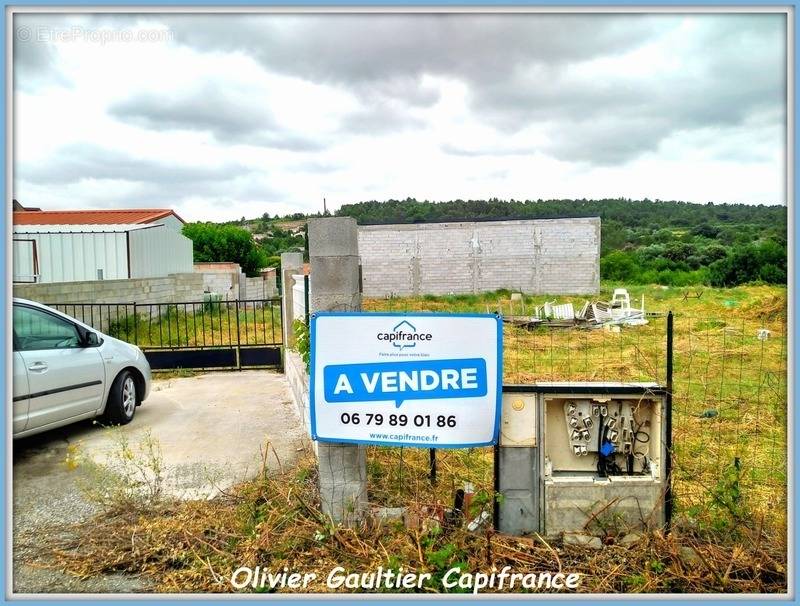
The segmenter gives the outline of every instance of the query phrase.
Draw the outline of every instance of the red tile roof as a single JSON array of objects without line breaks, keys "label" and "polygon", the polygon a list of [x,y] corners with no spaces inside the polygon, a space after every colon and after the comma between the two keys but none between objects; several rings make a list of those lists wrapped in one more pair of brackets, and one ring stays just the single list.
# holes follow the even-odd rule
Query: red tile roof
[{"label": "red tile roof", "polygon": [[173,214],[180,221],[186,223],[175,212],[169,209],[120,209],[116,210],[80,210],[58,211],[13,211],[13,223],[17,225],[79,225],[84,224],[101,225],[124,224],[139,224],[150,223],[166,217]]}]

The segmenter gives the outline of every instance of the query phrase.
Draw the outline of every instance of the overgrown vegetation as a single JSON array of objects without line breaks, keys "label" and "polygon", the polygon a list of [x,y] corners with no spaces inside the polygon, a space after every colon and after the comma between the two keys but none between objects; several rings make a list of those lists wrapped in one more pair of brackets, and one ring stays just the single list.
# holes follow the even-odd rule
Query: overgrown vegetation
[{"label": "overgrown vegetation", "polygon": [[229,345],[239,343],[243,345],[281,342],[281,313],[278,305],[266,305],[257,307],[240,305],[237,312],[237,307],[218,298],[208,298],[204,303],[182,304],[146,307],[148,313],[129,314],[130,306],[109,322],[106,332],[111,336],[142,347],[199,347]]},{"label": "overgrown vegetation", "polygon": [[300,319],[295,319],[292,326],[295,338],[295,349],[298,353],[305,364],[307,372],[310,372],[310,332],[308,327],[304,321]]},{"label": "overgrown vegetation", "polygon": [[[421,589],[393,591],[468,593],[469,587],[444,588],[440,582],[446,570],[457,566],[462,572],[485,572],[511,566],[514,572],[565,572],[581,574],[580,592],[781,592],[786,590],[786,546],[759,528],[742,527],[739,543],[732,543],[727,534],[697,528],[681,521],[668,537],[656,531],[630,543],[620,542],[624,534],[608,534],[601,550],[533,537],[511,537],[483,529],[470,533],[460,524],[438,524],[421,512],[426,500],[405,502],[420,524],[369,519],[355,528],[336,527],[321,513],[316,486],[316,465],[309,456],[294,469],[263,475],[211,501],[163,502],[154,508],[127,507],[108,510],[70,536],[56,533],[41,540],[50,549],[51,559],[37,564],[59,568],[81,577],[124,572],[145,576],[159,592],[232,592],[231,575],[242,566],[317,574],[307,588],[292,591],[330,592],[325,579],[336,565],[350,572],[370,572],[379,568],[431,574]],[[377,449],[369,453],[371,465],[386,471],[397,467],[393,452]],[[406,471],[410,483],[427,485],[426,468],[409,461]],[[243,592],[286,592],[290,590],[244,587]],[[485,500],[474,507],[470,515],[488,504]],[[344,585],[338,592],[360,592]],[[524,594],[545,590],[523,589]]]},{"label": "overgrown vegetation", "polygon": [[136,444],[131,443],[125,431],[120,427],[108,427],[103,429],[111,434],[112,447],[109,451],[107,460],[103,463],[99,463],[84,455],[79,443],[68,446],[65,463],[68,469],[73,470],[79,467],[85,472],[79,481],[79,487],[87,498],[107,511],[126,510],[137,510],[158,507],[164,496],[164,465],[160,445],[148,429]]},{"label": "overgrown vegetation", "polygon": [[601,257],[600,266],[603,279],[639,284],[658,284],[676,286],[707,284],[718,287],[730,287],[748,283],[787,284],[787,254],[785,241],[781,243],[773,238],[758,238],[752,243],[727,246],[703,238],[679,236],[665,244],[655,244],[610,252]]}]

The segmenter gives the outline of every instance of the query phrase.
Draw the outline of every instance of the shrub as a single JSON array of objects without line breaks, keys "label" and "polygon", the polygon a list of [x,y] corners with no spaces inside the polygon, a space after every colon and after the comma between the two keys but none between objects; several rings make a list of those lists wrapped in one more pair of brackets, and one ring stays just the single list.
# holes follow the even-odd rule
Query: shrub
[{"label": "shrub", "polygon": [[310,332],[304,321],[300,319],[294,319],[292,326],[295,338],[295,349],[305,363],[307,372],[310,372]]},{"label": "shrub", "polygon": [[758,244],[752,244],[736,247],[723,258],[716,261],[709,266],[709,276],[711,284],[718,287],[728,287],[759,280],[764,282],[782,284],[786,283],[786,248],[773,240],[768,240]]},{"label": "shrub", "polygon": [[608,280],[636,282],[636,278],[639,272],[639,268],[633,253],[619,251],[615,251],[600,259],[600,269],[602,278]]},{"label": "shrub", "polygon": [[251,233],[244,229],[230,225],[218,225],[211,223],[188,223],[183,228],[183,234],[193,241],[194,262],[234,262],[240,265],[243,272],[252,277],[257,276],[260,269],[266,266],[267,255],[254,241]]}]

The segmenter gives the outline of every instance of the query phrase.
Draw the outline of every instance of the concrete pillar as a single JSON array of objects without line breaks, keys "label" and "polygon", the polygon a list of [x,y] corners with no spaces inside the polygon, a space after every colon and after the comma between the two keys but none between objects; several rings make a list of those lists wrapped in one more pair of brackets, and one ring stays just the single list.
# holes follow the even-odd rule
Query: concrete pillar
[{"label": "concrete pillar", "polygon": [[[319,311],[360,311],[361,305],[357,225],[355,219],[347,217],[312,219],[308,220],[309,254],[311,268],[309,305],[311,313]],[[323,513],[331,517],[335,523],[351,524],[357,521],[367,509],[366,470],[366,450],[364,446],[345,444],[319,442],[318,447],[318,459],[320,494]]]},{"label": "concrete pillar", "polygon": [[282,314],[283,320],[282,327],[284,348],[291,348],[294,344],[294,334],[292,329],[293,315],[293,289],[294,281],[291,275],[302,273],[303,267],[303,257],[302,253],[289,252],[281,253],[281,280]]},{"label": "concrete pillar", "polygon": [[347,217],[312,219],[308,220],[309,250],[309,259],[311,263],[310,311],[359,311],[361,307],[361,296],[359,278],[359,261],[357,227],[355,219]]}]

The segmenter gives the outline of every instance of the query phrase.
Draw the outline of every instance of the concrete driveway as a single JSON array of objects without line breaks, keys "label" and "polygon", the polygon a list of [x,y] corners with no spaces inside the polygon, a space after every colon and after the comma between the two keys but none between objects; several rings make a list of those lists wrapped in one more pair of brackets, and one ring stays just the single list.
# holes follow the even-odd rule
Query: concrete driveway
[{"label": "concrete driveway", "polygon": [[165,493],[180,498],[210,498],[240,481],[261,473],[268,443],[267,470],[294,464],[306,438],[283,375],[269,370],[211,373],[185,378],[154,380],[150,396],[138,410],[132,424],[108,430],[88,421],[35,436],[15,441],[13,457],[13,503],[15,591],[25,592],[120,591],[144,590],[129,578],[98,579],[86,584],[45,571],[22,564],[36,559],[35,538],[37,533],[82,521],[96,512],[98,508],[87,499],[77,485],[88,477],[83,465],[70,470],[65,460],[76,453],[97,463],[115,468],[123,440],[136,452],[142,451],[148,434],[161,453]]}]

